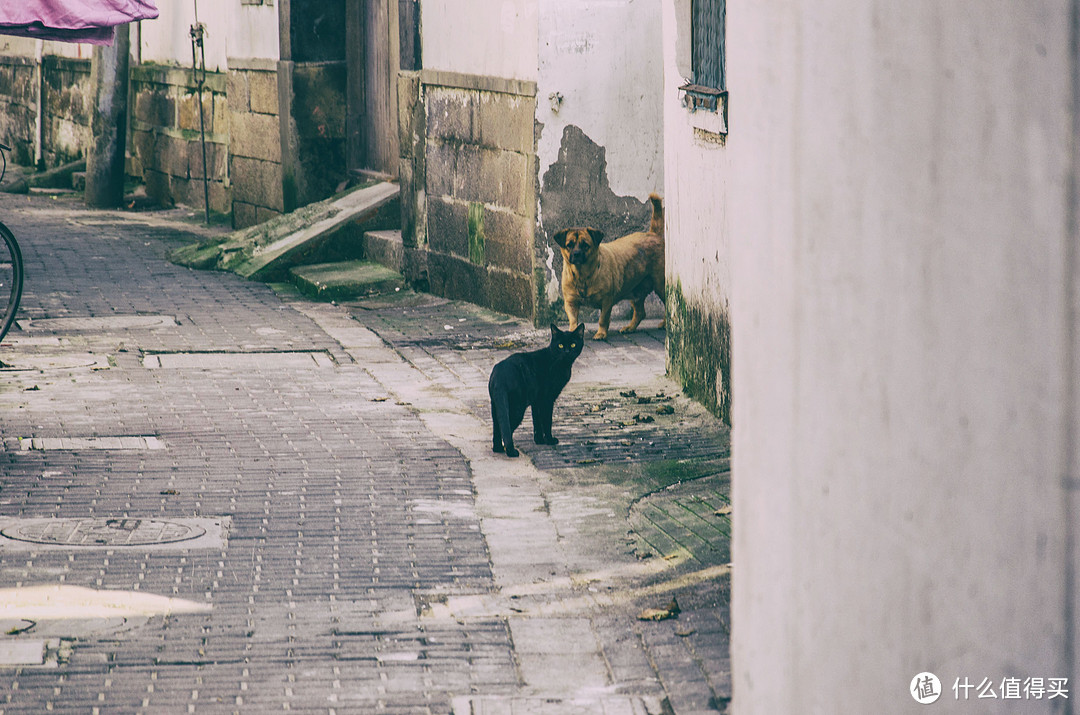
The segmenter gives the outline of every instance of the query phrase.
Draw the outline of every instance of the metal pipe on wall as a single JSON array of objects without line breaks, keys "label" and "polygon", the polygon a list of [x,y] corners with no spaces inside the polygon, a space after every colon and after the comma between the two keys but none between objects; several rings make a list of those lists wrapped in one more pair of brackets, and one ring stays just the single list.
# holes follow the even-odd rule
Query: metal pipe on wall
[{"label": "metal pipe on wall", "polygon": [[206,223],[210,224],[210,213],[208,189],[208,174],[203,101],[203,88],[206,78],[204,37],[205,33],[205,24],[198,22],[197,5],[197,0],[194,0],[195,23],[191,25],[189,33],[191,37],[193,64],[193,78],[197,88],[197,94],[203,169],[204,206]]}]

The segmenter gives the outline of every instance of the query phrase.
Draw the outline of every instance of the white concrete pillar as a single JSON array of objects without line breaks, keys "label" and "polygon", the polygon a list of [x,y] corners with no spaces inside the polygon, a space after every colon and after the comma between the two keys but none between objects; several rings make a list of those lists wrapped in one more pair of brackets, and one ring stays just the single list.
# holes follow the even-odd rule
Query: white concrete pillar
[{"label": "white concrete pillar", "polygon": [[[942,699],[956,707],[953,684],[990,682],[998,698],[978,700],[968,691],[970,712],[1018,712],[1018,702],[1001,698],[1005,678],[1070,678],[1070,704],[1080,696],[1073,632],[1076,615],[1079,363],[1077,124],[1077,16],[1074,0],[1032,0],[1028,2],[844,0],[727,0],[731,189],[728,202],[733,259],[734,515],[733,671],[737,714],[917,712],[909,687],[913,675],[930,670],[942,680]],[[1064,712],[1045,697],[1020,702],[1024,712]]]}]

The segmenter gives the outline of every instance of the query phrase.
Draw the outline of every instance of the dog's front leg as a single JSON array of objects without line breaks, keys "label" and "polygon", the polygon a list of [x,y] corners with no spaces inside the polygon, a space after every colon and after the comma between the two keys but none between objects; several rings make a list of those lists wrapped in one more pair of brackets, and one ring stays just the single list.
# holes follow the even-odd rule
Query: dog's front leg
[{"label": "dog's front leg", "polygon": [[601,305],[598,329],[593,339],[602,340],[607,339],[607,333],[610,322],[610,317],[613,307],[613,303],[605,299]]},{"label": "dog's front leg", "polygon": [[568,319],[569,325],[568,331],[574,331],[578,325],[578,318],[580,305],[578,303],[569,301],[564,298],[564,307]]}]

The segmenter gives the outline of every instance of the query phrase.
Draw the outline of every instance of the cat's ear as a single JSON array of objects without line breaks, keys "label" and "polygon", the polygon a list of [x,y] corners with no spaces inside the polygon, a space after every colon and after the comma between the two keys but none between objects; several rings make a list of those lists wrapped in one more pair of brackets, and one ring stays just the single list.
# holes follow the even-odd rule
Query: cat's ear
[{"label": "cat's ear", "polygon": [[552,338],[555,338],[560,331],[557,325],[553,323],[550,326]]},{"label": "cat's ear", "polygon": [[582,338],[584,336],[585,328],[585,324],[581,322],[575,330],[574,333]]},{"label": "cat's ear", "polygon": [[561,247],[565,248],[565,240],[570,231],[569,229],[565,229],[555,234],[552,238],[555,243]]},{"label": "cat's ear", "polygon": [[599,230],[591,228],[586,228],[591,237],[597,245],[601,242],[604,237],[604,233]]}]

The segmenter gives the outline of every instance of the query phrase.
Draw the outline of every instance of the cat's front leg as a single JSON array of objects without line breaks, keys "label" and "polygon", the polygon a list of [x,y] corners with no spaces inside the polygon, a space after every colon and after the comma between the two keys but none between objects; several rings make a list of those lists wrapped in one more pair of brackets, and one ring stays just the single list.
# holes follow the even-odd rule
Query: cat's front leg
[{"label": "cat's front leg", "polygon": [[534,435],[534,442],[537,444],[544,444],[553,445],[557,444],[559,440],[553,437],[551,433],[553,416],[553,409],[554,403],[545,403],[541,406],[534,406],[533,413]]},{"label": "cat's front leg", "polygon": [[545,407],[543,403],[539,401],[532,405],[532,411],[533,432],[534,442],[539,445],[546,444],[546,435],[544,425],[544,419]]}]

